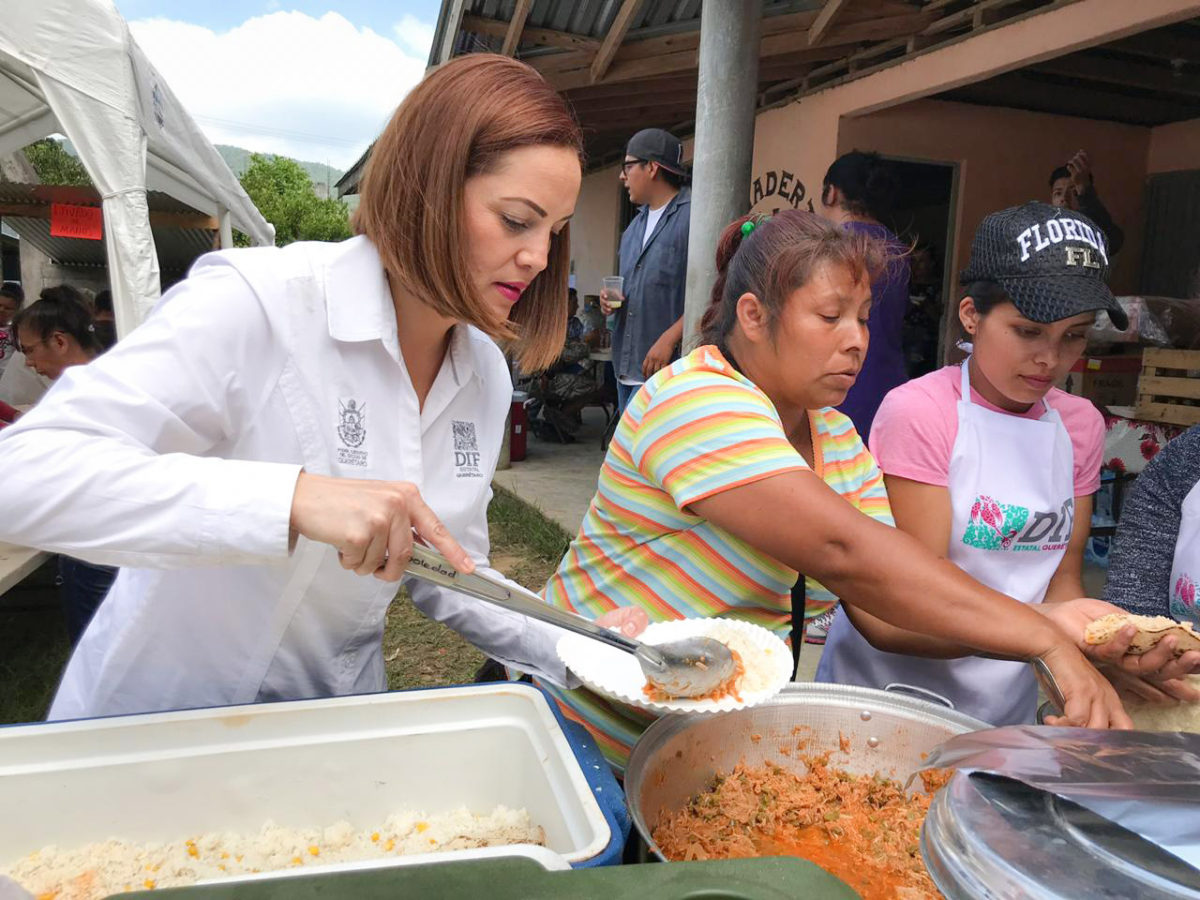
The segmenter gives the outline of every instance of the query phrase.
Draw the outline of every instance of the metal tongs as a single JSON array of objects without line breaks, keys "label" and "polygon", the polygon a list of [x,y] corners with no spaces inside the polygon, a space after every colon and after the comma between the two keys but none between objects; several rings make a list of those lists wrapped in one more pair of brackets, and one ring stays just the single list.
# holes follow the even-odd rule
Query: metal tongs
[{"label": "metal tongs", "polygon": [[1039,657],[1034,657],[1031,662],[1035,675],[1050,701],[1061,714],[1065,714],[1066,700],[1052,672],[1043,660]]},{"label": "metal tongs", "polygon": [[478,573],[469,574],[459,573],[438,551],[415,543],[406,571],[418,578],[601,642],[635,656],[644,674],[652,685],[671,697],[700,697],[710,693],[734,676],[735,665],[729,648],[713,638],[694,637],[655,645],[642,643],[600,626],[583,617],[549,605],[536,594]]}]

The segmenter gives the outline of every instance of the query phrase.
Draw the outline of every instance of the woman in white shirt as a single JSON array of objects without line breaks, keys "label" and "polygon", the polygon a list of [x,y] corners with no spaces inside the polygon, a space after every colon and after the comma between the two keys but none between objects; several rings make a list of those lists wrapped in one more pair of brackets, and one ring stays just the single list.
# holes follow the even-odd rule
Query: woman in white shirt
[{"label": "woman in white shirt", "polygon": [[[96,363],[66,372],[40,405],[0,437],[0,468],[23,475],[0,483],[0,538],[121,567],[121,573],[70,661],[49,716],[58,719],[374,691],[386,688],[380,641],[386,610],[403,575],[415,534],[441,550],[460,570],[485,565],[488,548],[486,510],[511,390],[508,368],[493,339],[508,341],[524,370],[538,369],[557,357],[565,328],[569,221],[580,188],[582,136],[563,100],[529,67],[503,56],[471,55],[439,67],[408,95],[377,142],[365,173],[354,238],[339,244],[310,243],[211,254],[201,259],[140,327]],[[505,662],[560,682],[566,677],[541,624],[410,579],[413,601]]]}]

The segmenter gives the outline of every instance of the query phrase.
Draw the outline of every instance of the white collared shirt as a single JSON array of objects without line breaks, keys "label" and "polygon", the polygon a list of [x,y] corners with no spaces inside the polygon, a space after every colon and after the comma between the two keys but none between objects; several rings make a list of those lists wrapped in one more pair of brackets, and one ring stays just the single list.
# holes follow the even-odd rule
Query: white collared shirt
[{"label": "white collared shirt", "polygon": [[[207,254],[131,335],[91,365],[69,369],[36,408],[0,435],[0,470],[21,475],[0,480],[0,538],[122,567],[116,582],[71,659],[49,717],[68,718],[374,691],[386,688],[381,646],[385,612],[398,586],[341,569],[335,548],[301,538],[288,554],[290,507],[298,472],[415,483],[432,509],[478,562],[485,563],[489,545],[486,511],[511,393],[510,375],[500,348],[475,328],[459,325],[422,410],[401,357],[394,310],[378,254],[365,236],[337,244],[310,243]],[[416,604],[507,664],[562,682],[567,675],[553,651],[558,630],[410,578],[406,583]]]}]

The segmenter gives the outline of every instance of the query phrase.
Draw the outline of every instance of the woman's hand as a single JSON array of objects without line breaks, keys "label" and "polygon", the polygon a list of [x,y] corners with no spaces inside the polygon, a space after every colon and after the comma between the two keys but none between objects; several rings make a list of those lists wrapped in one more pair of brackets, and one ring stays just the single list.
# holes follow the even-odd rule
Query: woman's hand
[{"label": "woman's hand", "polygon": [[1186,679],[1150,680],[1129,674],[1120,668],[1105,666],[1100,669],[1109,679],[1117,690],[1119,695],[1125,698],[1135,697],[1154,704],[1165,705],[1177,702],[1200,702],[1200,690]]},{"label": "woman's hand", "polygon": [[628,638],[635,638],[649,625],[649,617],[645,610],[638,607],[619,607],[603,614],[594,620],[595,624],[607,628],[615,628],[624,636]]},{"label": "woman's hand", "polygon": [[[1176,658],[1175,651],[1178,640],[1174,635],[1169,635],[1144,654],[1129,654],[1128,649],[1138,630],[1133,625],[1127,625],[1105,644],[1088,644],[1083,637],[1090,621],[1109,614],[1122,614],[1126,610],[1097,599],[1080,598],[1062,603],[1041,604],[1034,607],[1054,621],[1092,661],[1120,670],[1126,674],[1162,685],[1200,672],[1200,651],[1189,651]],[[1179,699],[1200,700],[1200,693],[1183,684],[1183,696],[1172,687],[1171,694]]]},{"label": "woman's hand", "polygon": [[1040,656],[1058,684],[1066,702],[1063,716],[1050,716],[1045,719],[1047,725],[1069,725],[1091,728],[1109,728],[1128,729],[1132,727],[1132,722],[1122,706],[1116,691],[1106,678],[1091,665],[1078,649],[1064,641]]},{"label": "woman's hand", "polygon": [[302,472],[298,478],[291,507],[291,530],[310,539],[331,545],[338,550],[342,566],[361,575],[373,575],[385,581],[398,581],[404,574],[416,537],[437,550],[459,571],[470,574],[475,568],[473,561],[423,500],[416,486],[407,482],[389,482],[327,477]]}]

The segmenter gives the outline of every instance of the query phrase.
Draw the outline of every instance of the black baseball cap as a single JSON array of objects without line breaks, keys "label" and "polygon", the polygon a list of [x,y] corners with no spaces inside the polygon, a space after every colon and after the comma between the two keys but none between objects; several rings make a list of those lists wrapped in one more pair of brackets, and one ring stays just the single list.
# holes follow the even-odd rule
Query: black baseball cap
[{"label": "black baseball cap", "polygon": [[1116,329],[1125,330],[1129,319],[1107,286],[1108,262],[1107,241],[1101,229],[1084,214],[1038,202],[1030,202],[987,215],[974,234],[968,266],[959,278],[964,285],[979,281],[998,282],[1023,316],[1035,322],[1050,323],[1093,310],[1105,309]]},{"label": "black baseball cap", "polygon": [[685,176],[687,173],[683,163],[683,144],[675,137],[663,129],[651,128],[637,132],[629,141],[626,148],[626,154],[640,160],[657,163],[664,168],[678,175]]}]

